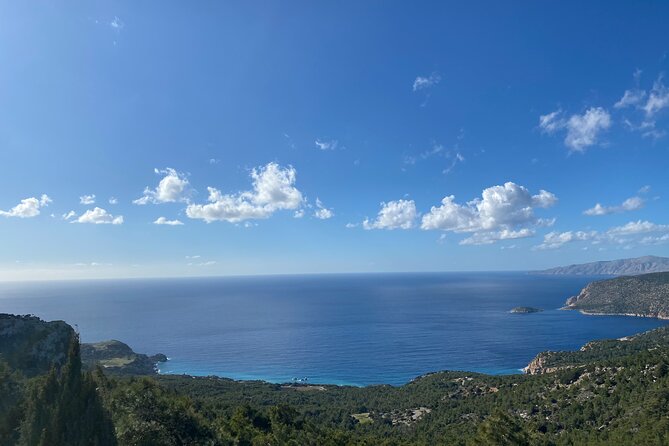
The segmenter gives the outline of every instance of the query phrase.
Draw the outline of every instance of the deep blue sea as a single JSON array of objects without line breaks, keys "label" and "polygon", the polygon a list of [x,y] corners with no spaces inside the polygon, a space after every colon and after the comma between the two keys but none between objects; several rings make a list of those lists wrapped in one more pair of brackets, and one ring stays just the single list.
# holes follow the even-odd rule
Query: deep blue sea
[{"label": "deep blue sea", "polygon": [[[283,382],[303,377],[314,383],[365,385],[381,383],[399,385],[427,372],[443,370],[466,370],[495,374],[516,373],[540,351],[574,349],[593,339],[622,337],[661,326],[666,322],[652,319],[616,316],[585,316],[575,312],[558,310],[567,298],[578,293],[593,277],[538,276],[520,273],[411,273],[399,274],[319,275],[219,278],[44,282],[40,283],[0,283],[0,312],[37,315],[47,320],[61,319],[77,327],[84,343],[117,338],[142,353],[164,353],[171,359],[161,366],[161,373],[181,373]],[[533,314],[509,314],[514,306],[534,306],[546,311]]]}]

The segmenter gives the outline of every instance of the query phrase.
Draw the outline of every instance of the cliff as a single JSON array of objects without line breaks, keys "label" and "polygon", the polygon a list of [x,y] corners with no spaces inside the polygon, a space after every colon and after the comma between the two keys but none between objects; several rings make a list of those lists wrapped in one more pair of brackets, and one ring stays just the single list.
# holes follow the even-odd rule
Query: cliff
[{"label": "cliff", "polygon": [[11,369],[20,370],[25,376],[32,376],[47,373],[53,365],[58,367],[64,364],[67,358],[68,346],[75,333],[71,326],[62,321],[45,322],[34,316],[20,316],[5,314],[0,314],[0,358],[9,365]]}]

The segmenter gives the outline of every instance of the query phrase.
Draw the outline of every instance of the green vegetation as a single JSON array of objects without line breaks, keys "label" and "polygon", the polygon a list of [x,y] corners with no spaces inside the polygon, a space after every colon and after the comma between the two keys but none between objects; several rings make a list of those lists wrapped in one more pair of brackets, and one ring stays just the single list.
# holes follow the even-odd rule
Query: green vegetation
[{"label": "green vegetation", "polygon": [[628,277],[622,277],[594,282],[586,286],[579,295],[569,299],[565,308],[579,310],[585,313],[600,314],[623,314],[653,317],[669,318],[669,272],[661,272]]},{"label": "green vegetation", "polygon": [[[29,364],[31,355],[43,356],[43,336],[34,337],[36,344],[23,343],[25,357],[6,347],[13,361],[0,357],[0,445],[468,445],[568,445],[669,444],[669,329],[663,328],[627,339],[591,342],[578,352],[547,352],[542,368],[532,375],[491,376],[473,373],[443,372],[424,375],[403,386],[350,387],[270,384],[263,382],[238,382],[217,377],[111,375],[100,367],[93,370],[83,370],[77,336],[69,331],[69,342],[56,355],[66,360],[38,375],[27,375],[17,364]],[[60,333],[59,328],[35,319],[20,321],[26,335],[45,329]]]},{"label": "green vegetation", "polygon": [[532,307],[520,306],[521,307],[516,307],[511,310],[510,309],[510,313],[519,314],[526,314],[535,313],[543,311],[542,309]]},{"label": "green vegetation", "polygon": [[136,353],[125,343],[115,340],[80,345],[83,364],[86,369],[92,370],[99,366],[103,368],[108,374],[121,375],[151,375],[156,374],[156,363],[167,361],[165,354],[159,354],[152,356]]}]

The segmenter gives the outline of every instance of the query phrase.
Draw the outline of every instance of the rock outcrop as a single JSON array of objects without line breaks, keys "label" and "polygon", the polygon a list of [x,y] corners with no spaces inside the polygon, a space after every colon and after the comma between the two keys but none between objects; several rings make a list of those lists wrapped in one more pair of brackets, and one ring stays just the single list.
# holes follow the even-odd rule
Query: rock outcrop
[{"label": "rock outcrop", "polygon": [[8,363],[11,368],[19,370],[26,376],[32,376],[47,373],[53,365],[58,367],[65,363],[70,342],[75,335],[74,329],[62,321],[45,322],[37,317],[30,315],[21,316],[5,314],[0,314],[0,359]]}]

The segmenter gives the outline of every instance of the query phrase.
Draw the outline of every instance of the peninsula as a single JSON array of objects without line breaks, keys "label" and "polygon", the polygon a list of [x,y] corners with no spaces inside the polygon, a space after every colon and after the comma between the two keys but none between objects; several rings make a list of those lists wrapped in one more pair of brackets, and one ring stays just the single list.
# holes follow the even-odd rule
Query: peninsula
[{"label": "peninsula", "polygon": [[585,314],[602,315],[625,315],[669,319],[669,272],[661,272],[635,276],[621,277],[593,282],[584,287],[578,295],[568,299],[563,309],[580,311]]}]

